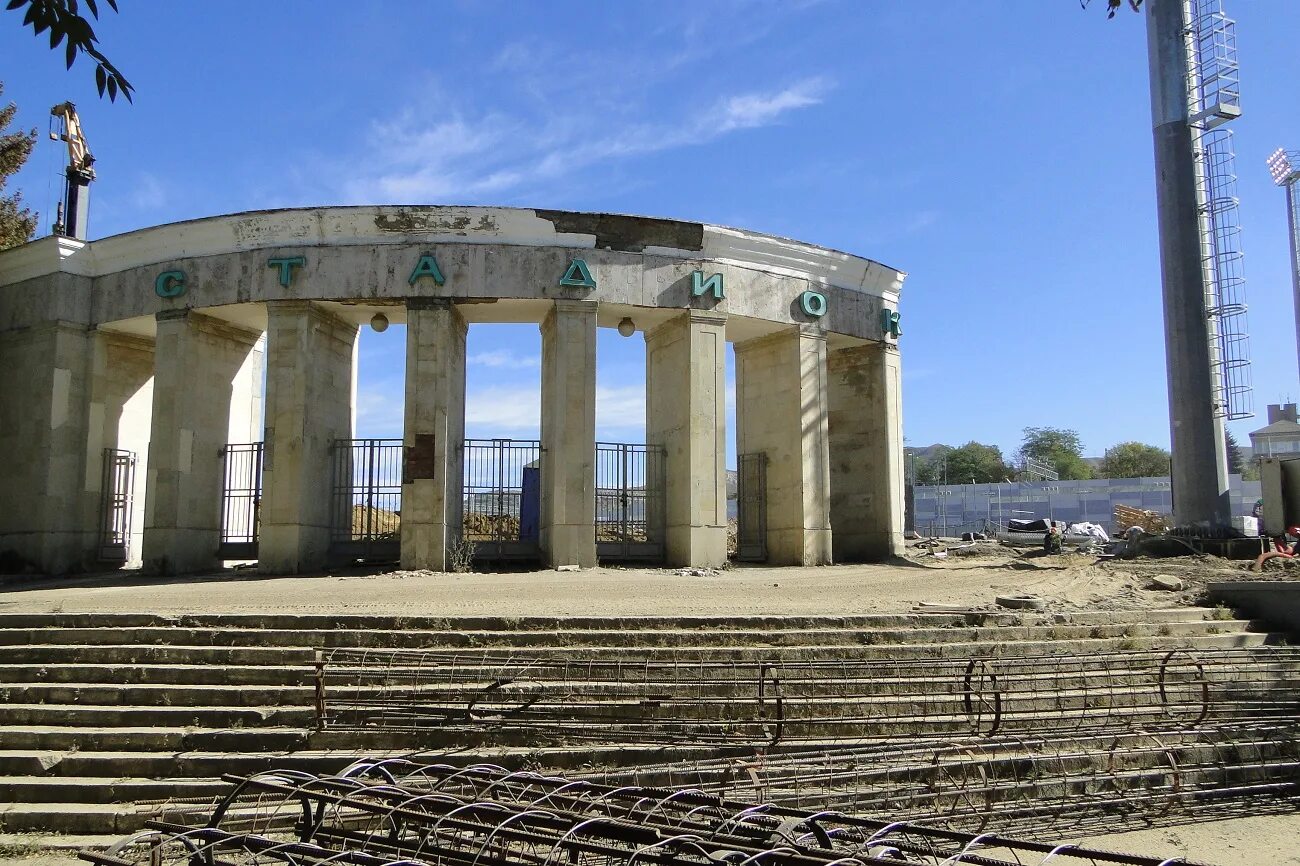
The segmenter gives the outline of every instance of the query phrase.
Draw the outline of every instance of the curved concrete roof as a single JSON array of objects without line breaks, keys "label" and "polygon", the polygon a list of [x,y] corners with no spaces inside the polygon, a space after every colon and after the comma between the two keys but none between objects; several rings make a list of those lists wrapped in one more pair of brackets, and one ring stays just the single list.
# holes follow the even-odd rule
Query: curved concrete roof
[{"label": "curved concrete roof", "polygon": [[[791,294],[811,290],[826,294],[830,307],[822,324],[828,331],[875,339],[868,320],[883,304],[896,305],[905,274],[869,259],[786,238],[701,223],[636,216],[515,208],[434,206],[348,206],[257,211],[204,218],[142,229],[86,243],[52,236],[0,254],[0,329],[15,327],[35,316],[102,324],[146,315],[179,305],[200,308],[293,298],[390,303],[409,295],[435,295],[472,300],[513,300],[582,297],[613,305],[671,308],[693,306],[682,284],[696,268],[725,274],[728,298],[716,306],[732,315],[785,323],[801,320]],[[178,302],[153,296],[153,274],[170,267],[187,271],[194,290]],[[448,280],[444,287],[407,284],[414,254],[434,252]],[[555,291],[570,258],[585,258],[600,288],[591,292]],[[299,282],[283,289],[264,265],[267,255],[308,255]],[[39,300],[19,285],[56,275],[90,279],[88,292],[81,281],[55,287],[56,299]],[[38,308],[53,304],[57,309],[43,316]]]}]

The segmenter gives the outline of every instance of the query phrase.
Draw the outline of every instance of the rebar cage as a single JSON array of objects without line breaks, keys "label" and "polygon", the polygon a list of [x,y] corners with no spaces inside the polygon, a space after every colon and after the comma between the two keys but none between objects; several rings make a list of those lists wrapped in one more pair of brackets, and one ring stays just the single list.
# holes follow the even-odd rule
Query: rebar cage
[{"label": "rebar cage", "polygon": [[1088,847],[989,833],[977,834],[890,817],[865,817],[830,811],[809,812],[778,803],[736,799],[704,790],[615,785],[481,764],[464,767],[397,759],[359,761],[333,777],[289,770],[225,777],[232,790],[207,818],[191,826],[152,820],[147,831],[124,839],[103,852],[81,852],[82,857],[101,866],[250,866],[267,863],[438,866],[635,866],[638,862],[669,866],[943,866],[960,863],[996,866],[1129,864],[1133,866],[1174,866],[1190,860],[1121,854]]},{"label": "rebar cage", "polygon": [[337,439],[332,447],[333,483],[331,533],[331,557],[338,559],[363,559],[375,561],[395,561],[400,556],[400,517],[402,488],[403,444],[401,439]]},{"label": "rebar cage", "polygon": [[223,471],[219,557],[223,559],[255,559],[258,554],[263,463],[263,442],[227,444],[223,450]]},{"label": "rebar cage", "polygon": [[728,657],[711,651],[677,650],[663,656],[610,649],[604,653],[531,655],[500,650],[421,651],[335,649],[317,658],[317,725],[321,728],[406,731],[424,748],[525,742],[548,745],[585,741],[617,745],[715,743],[746,747],[801,743],[856,743],[900,738],[1035,734],[1048,722],[1056,734],[1130,730],[1138,727],[1182,729],[1215,722],[1292,718],[1300,713],[1300,650],[1278,647],[1120,651],[1072,655],[915,659],[782,658],[776,651],[764,658]]},{"label": "rebar cage", "polygon": [[595,529],[598,557],[607,560],[661,560],[664,555],[664,503],[665,459],[663,447],[647,444],[597,442],[595,452]]},{"label": "rebar cage", "polygon": [[98,542],[98,559],[103,562],[124,563],[129,559],[135,482],[136,454],[129,450],[106,448],[103,452],[101,489],[100,530]]},{"label": "rebar cage", "polygon": [[540,466],[541,444],[536,440],[488,439],[465,439],[464,444],[464,469],[462,539],[473,544],[475,559],[536,559],[539,555],[540,492]]}]

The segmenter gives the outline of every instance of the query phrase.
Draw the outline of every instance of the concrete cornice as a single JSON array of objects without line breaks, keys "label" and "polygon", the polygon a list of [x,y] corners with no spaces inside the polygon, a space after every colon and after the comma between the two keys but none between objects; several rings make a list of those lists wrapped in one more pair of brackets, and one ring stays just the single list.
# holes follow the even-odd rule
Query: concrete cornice
[{"label": "concrete cornice", "polygon": [[259,211],[211,217],[138,230],[87,243],[52,236],[0,253],[0,286],[56,272],[95,276],[184,259],[255,250],[286,251],[308,247],[425,243],[484,244],[612,250],[688,260],[734,265],[880,296],[895,303],[906,274],[878,262],[801,241],[721,226],[625,215],[579,213],[512,208],[432,206],[358,206]]}]

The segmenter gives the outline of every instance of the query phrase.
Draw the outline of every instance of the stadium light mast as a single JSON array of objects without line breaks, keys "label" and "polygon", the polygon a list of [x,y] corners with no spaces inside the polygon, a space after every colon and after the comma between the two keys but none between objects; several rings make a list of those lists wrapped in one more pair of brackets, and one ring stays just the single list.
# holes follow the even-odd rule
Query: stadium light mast
[{"label": "stadium light mast", "polygon": [[1297,338],[1297,363],[1300,364],[1300,197],[1297,193],[1297,188],[1300,184],[1300,151],[1287,151],[1280,148],[1268,157],[1267,164],[1274,183],[1285,190],[1288,219],[1293,293]]}]

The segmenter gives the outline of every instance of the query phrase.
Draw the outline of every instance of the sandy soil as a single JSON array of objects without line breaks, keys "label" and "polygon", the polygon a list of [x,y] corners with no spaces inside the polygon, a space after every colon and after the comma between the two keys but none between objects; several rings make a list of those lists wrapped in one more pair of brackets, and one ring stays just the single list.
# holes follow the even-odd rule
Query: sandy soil
[{"label": "sandy soil", "polygon": [[[15,583],[0,588],[0,612],[322,612],[457,616],[495,615],[610,616],[649,615],[844,614],[910,610],[924,602],[975,608],[994,607],[997,595],[1033,593],[1046,599],[1054,610],[1168,607],[1195,602],[1205,581],[1253,577],[1240,563],[1206,557],[1102,562],[1076,553],[1049,557],[989,545],[952,551],[943,559],[915,549],[912,557],[896,564],[793,568],[739,567],[718,571],[602,567],[575,572],[552,571],[457,574],[424,572],[344,573],[311,577],[263,578],[250,571],[231,571],[199,577],[148,578],[129,573]],[[1181,576],[1189,586],[1180,593],[1147,589],[1155,574]]]},{"label": "sandy soil", "polygon": [[1247,817],[1093,837],[1087,841],[1095,847],[1120,852],[1157,857],[1180,857],[1217,866],[1300,866],[1300,811],[1287,814]]}]

